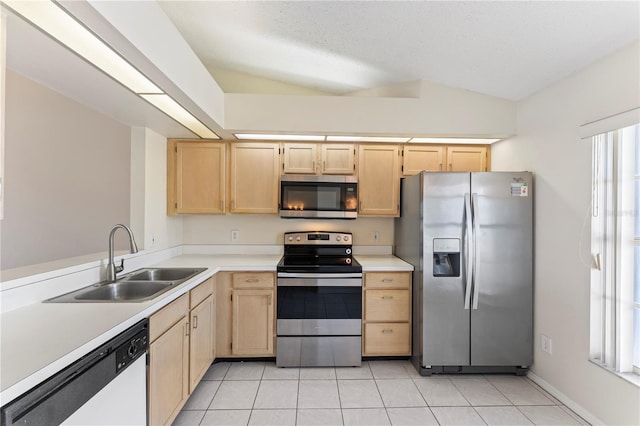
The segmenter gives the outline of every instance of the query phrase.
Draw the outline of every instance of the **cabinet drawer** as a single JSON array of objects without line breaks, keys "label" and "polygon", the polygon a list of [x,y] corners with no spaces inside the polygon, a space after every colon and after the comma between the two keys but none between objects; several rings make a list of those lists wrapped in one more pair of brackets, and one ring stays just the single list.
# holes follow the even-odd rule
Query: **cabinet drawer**
[{"label": "cabinet drawer", "polygon": [[365,290],[365,321],[410,321],[410,299],[409,290]]},{"label": "cabinet drawer", "polygon": [[234,289],[249,288],[255,288],[274,287],[275,281],[273,273],[267,272],[244,272],[240,273],[232,273],[232,284]]},{"label": "cabinet drawer", "polygon": [[409,323],[391,323],[387,324],[383,323],[367,323],[364,328],[364,355],[409,355],[411,351],[410,338],[410,327]]},{"label": "cabinet drawer", "polygon": [[213,278],[209,278],[209,279],[200,284],[196,287],[190,291],[190,308],[192,309],[198,305],[210,295],[213,293],[214,282]]},{"label": "cabinet drawer", "polygon": [[407,272],[369,272],[364,274],[364,284],[366,288],[410,288],[411,280],[411,274]]},{"label": "cabinet drawer", "polygon": [[189,294],[185,294],[149,317],[149,339],[151,343],[182,318],[188,315],[189,307]]}]

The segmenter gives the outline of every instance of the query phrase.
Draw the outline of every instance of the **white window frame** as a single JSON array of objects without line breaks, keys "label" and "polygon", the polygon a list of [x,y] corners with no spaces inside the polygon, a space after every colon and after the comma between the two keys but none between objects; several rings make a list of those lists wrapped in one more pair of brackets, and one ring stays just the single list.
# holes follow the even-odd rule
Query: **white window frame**
[{"label": "white window frame", "polygon": [[640,124],[592,136],[593,170],[591,230],[593,262],[591,272],[591,318],[590,360],[618,374],[635,376],[627,378],[640,385],[640,366],[633,364],[633,349],[634,339],[633,310],[640,307],[634,303],[634,268],[640,267],[635,264],[634,248],[640,245],[640,238],[634,237],[635,203],[634,182],[639,179],[638,172],[635,168],[636,151],[640,137]]}]

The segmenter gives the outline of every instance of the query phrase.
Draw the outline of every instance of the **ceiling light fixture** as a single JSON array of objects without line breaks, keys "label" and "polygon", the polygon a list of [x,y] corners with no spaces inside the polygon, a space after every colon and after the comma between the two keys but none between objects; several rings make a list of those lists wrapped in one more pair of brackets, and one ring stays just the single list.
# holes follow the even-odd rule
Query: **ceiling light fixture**
[{"label": "ceiling light fixture", "polygon": [[442,137],[416,137],[409,140],[410,143],[427,143],[450,144],[491,144],[502,139],[499,138],[464,138]]},{"label": "ceiling light fixture", "polygon": [[327,136],[326,141],[345,142],[376,142],[399,143],[403,143],[408,141],[410,137],[391,137],[369,136],[359,136],[344,135],[340,136]]},{"label": "ceiling light fixture", "polygon": [[277,140],[300,141],[324,141],[326,136],[320,135],[304,135],[282,134],[257,134],[235,133],[236,138],[243,140]]},{"label": "ceiling light fixture", "polygon": [[[68,14],[60,7],[51,1],[2,0],[2,3],[80,56],[117,81],[138,95],[146,99],[166,114],[199,136],[219,139],[219,136],[209,129],[190,113],[167,95],[151,81],[93,33]],[[149,99],[148,96],[161,96],[162,98]]]}]

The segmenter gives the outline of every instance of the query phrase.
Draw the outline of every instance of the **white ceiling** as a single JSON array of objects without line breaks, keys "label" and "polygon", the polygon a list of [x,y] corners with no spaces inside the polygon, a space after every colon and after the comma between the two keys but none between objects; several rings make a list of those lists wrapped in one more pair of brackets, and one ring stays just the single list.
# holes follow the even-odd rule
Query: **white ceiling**
[{"label": "white ceiling", "polygon": [[640,32],[640,2],[636,1],[394,1],[162,1],[161,6],[205,65],[254,75],[337,94],[416,80],[425,80],[513,100],[520,100],[639,38]]}]

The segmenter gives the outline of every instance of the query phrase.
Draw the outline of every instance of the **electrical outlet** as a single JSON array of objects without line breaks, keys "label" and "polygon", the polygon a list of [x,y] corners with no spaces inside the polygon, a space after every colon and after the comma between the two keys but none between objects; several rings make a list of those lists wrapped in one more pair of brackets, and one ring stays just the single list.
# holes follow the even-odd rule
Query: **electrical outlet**
[{"label": "electrical outlet", "polygon": [[372,238],[374,242],[378,242],[379,240],[379,233],[378,231],[374,231],[372,234]]},{"label": "electrical outlet", "polygon": [[551,355],[552,353],[552,339],[549,337],[545,335],[541,335],[541,347],[542,351],[547,353]]},{"label": "electrical outlet", "polygon": [[231,233],[231,240],[234,241],[238,241],[239,239],[239,230],[232,230]]}]

